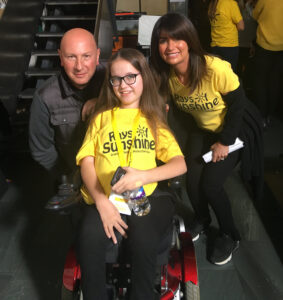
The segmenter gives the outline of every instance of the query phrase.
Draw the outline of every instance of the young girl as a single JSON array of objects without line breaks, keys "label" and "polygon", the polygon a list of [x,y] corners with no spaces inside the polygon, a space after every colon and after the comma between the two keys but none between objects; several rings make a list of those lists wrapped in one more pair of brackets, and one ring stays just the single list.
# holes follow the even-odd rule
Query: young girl
[{"label": "young girl", "polygon": [[[224,189],[223,184],[238,162],[242,161],[242,171],[245,180],[251,180],[254,176],[260,178],[257,182],[259,187],[262,180],[263,167],[262,158],[262,140],[258,114],[255,108],[246,99],[237,76],[232,70],[229,63],[211,55],[205,54],[201,46],[195,29],[190,20],[180,14],[170,13],[159,18],[153,30],[151,42],[151,60],[153,67],[160,78],[160,91],[170,93],[175,105],[176,115],[174,123],[182,122],[176,134],[180,141],[184,140],[188,135],[188,143],[183,147],[189,171],[187,175],[187,190],[196,215],[196,219],[189,228],[194,241],[198,239],[200,233],[207,229],[211,221],[208,203],[213,208],[219,224],[219,236],[215,241],[213,249],[209,256],[211,262],[218,265],[224,264],[231,260],[232,252],[238,248],[240,236],[234,222],[229,199]],[[245,144],[244,149],[229,153],[229,145],[233,144],[238,136]],[[212,152],[212,162],[206,164],[201,156],[211,150]],[[189,116],[193,116],[193,122],[187,123]]]},{"label": "young girl", "polygon": [[[81,173],[84,184],[82,191],[86,203],[78,237],[77,252],[82,272],[82,285],[84,300],[107,299],[105,280],[105,255],[107,247],[112,243],[117,243],[117,233],[128,238],[131,256],[131,264],[132,270],[130,299],[154,299],[154,287],[156,256],[159,244],[164,234],[171,225],[174,209],[170,193],[160,192],[156,182],[177,176],[186,172],[186,167],[183,155],[175,139],[166,125],[165,104],[158,94],[153,77],[145,58],[140,52],[134,49],[120,49],[110,60],[108,65],[105,83],[96,107],[96,112],[87,132],[84,142],[77,156],[77,164],[81,166]],[[148,215],[140,217],[132,213],[125,223],[117,209],[108,198],[111,192],[111,180],[118,166],[122,166],[126,170],[126,174],[112,187],[112,191],[118,194],[143,186],[151,205],[151,209]],[[164,165],[156,167],[156,159],[163,161]]]}]

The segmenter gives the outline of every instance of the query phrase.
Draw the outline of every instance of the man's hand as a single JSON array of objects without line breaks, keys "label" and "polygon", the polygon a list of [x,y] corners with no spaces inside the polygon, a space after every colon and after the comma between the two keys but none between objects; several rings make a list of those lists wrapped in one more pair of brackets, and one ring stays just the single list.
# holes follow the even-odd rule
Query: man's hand
[{"label": "man's hand", "polygon": [[229,146],[224,145],[218,142],[211,146],[212,154],[212,160],[214,163],[223,160],[228,156],[229,150]]},{"label": "man's hand", "polygon": [[83,104],[82,113],[82,121],[86,121],[90,115],[94,112],[94,108],[97,100],[97,98],[92,98],[94,99],[91,99],[85,102],[84,106]]}]

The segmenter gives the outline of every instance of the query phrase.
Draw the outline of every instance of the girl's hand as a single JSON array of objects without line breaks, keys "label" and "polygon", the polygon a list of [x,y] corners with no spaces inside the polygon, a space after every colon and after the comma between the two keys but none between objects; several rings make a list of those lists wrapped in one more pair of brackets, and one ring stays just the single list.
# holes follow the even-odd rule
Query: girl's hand
[{"label": "girl's hand", "polygon": [[119,212],[109,199],[107,199],[107,198],[102,201],[98,201],[96,202],[96,206],[101,218],[105,232],[108,238],[112,238],[112,239],[115,245],[117,243],[117,239],[114,232],[114,228],[119,232],[120,232],[123,237],[127,238],[126,231],[124,230],[128,228],[127,224],[123,221]]},{"label": "girl's hand", "polygon": [[211,146],[212,154],[212,162],[218,162],[225,159],[228,155],[229,151],[229,146],[224,145],[218,142]]},{"label": "girl's hand", "polygon": [[120,194],[126,191],[134,190],[135,189],[144,185],[146,182],[145,177],[146,179],[146,171],[136,169],[129,167],[124,167],[123,169],[127,172],[114,186],[113,184],[112,190],[116,193]]}]

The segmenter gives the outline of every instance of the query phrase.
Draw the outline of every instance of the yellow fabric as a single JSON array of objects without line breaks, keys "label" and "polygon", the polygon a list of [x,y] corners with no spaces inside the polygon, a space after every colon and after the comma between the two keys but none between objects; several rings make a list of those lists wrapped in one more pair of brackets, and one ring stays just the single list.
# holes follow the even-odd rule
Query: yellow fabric
[{"label": "yellow fabric", "polygon": [[239,81],[237,75],[232,70],[231,65],[227,62],[216,57],[206,56],[207,65],[209,69],[209,76],[203,80],[200,88],[195,90],[190,96],[190,89],[183,85],[178,79],[178,78],[172,68],[171,71],[169,82],[171,93],[174,100],[179,109],[191,114],[194,118],[199,128],[200,128],[214,132],[220,132],[224,123],[224,118],[227,111],[226,104],[223,100],[221,94],[225,94],[239,88]]},{"label": "yellow fabric", "polygon": [[211,47],[217,46],[222,47],[234,47],[239,46],[238,31],[236,25],[238,23],[243,19],[238,5],[236,1],[232,0],[219,0],[216,8],[216,12],[215,17],[211,22]]},{"label": "yellow fabric", "polygon": [[[112,127],[111,122],[111,109],[98,115],[88,128],[83,144],[78,153],[76,159],[78,166],[84,157],[91,156],[95,157],[95,169],[99,180],[107,196],[109,196],[111,191],[110,183],[115,171],[120,164]],[[142,114],[140,120],[137,130],[133,151],[133,158],[130,166],[137,169],[144,170],[151,169],[156,167],[156,158],[166,163],[175,156],[183,155],[174,137],[168,130],[162,129],[158,129],[158,145],[156,145],[147,121]],[[138,112],[138,109],[120,109],[115,113],[117,120],[117,125],[123,147],[126,155],[130,147],[132,136],[133,121]],[[86,204],[93,204],[94,202],[84,186],[81,189]],[[148,196],[152,194],[158,183],[152,183],[144,186],[145,192]]]},{"label": "yellow fabric", "polygon": [[[116,110],[112,110],[112,128],[114,132],[114,137],[116,142],[118,154],[120,162],[120,166],[123,167],[129,166],[131,164],[133,149],[133,147],[130,147],[128,151],[127,157],[125,157],[124,152],[117,125],[116,114],[117,109],[120,109],[118,108],[114,109]],[[133,146],[137,131],[137,128],[139,124],[140,119],[141,111],[139,111],[135,118],[133,122],[131,144]]]},{"label": "yellow fabric", "polygon": [[258,0],[258,1],[253,11],[253,16],[258,23],[257,32],[257,44],[263,48],[267,50],[276,51],[283,51],[283,0]]}]

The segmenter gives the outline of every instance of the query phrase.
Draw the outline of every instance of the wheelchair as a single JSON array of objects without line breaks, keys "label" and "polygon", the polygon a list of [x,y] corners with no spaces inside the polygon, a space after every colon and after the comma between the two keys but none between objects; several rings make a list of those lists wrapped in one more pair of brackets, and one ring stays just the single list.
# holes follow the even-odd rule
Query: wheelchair
[{"label": "wheelchair", "polygon": [[[175,215],[170,229],[165,236],[160,245],[159,252],[157,257],[156,278],[155,291],[156,299],[165,300],[200,300],[200,295],[195,252],[193,243],[190,234],[186,231],[183,219],[179,216]],[[107,286],[108,300],[114,300],[127,299],[127,293],[129,290],[131,282],[130,273],[130,263],[127,259],[127,244],[126,240],[121,238],[116,245],[113,244],[111,248],[106,251],[107,276],[106,280]],[[80,267],[76,259],[74,248],[72,246],[67,255],[64,268],[63,277],[61,300],[83,300],[80,282],[81,280],[81,272]],[[46,209],[58,212],[62,214],[69,213],[70,209],[81,201],[83,201],[79,189],[79,185],[70,184],[65,181],[60,185],[58,194],[51,199],[46,205]],[[177,179],[169,181],[169,185],[174,196],[180,200],[181,181]]]}]

